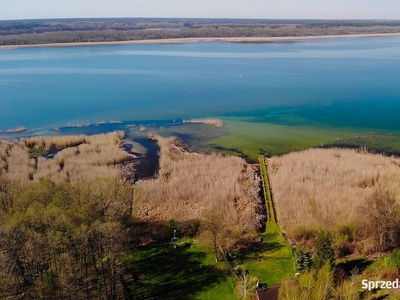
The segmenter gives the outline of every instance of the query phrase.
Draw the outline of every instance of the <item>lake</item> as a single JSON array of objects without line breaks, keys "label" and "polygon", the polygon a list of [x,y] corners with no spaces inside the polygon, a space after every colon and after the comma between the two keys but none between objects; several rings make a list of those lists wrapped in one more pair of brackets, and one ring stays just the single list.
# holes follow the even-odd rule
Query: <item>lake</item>
[{"label": "lake", "polygon": [[319,128],[372,131],[395,133],[400,132],[400,36],[389,37],[320,39],[286,43],[271,43],[259,44],[206,42],[159,45],[151,44],[40,48],[25,48],[0,51],[0,131],[22,126],[39,133],[45,133],[54,128],[72,124],[93,123],[114,120],[129,121],[152,120],[167,120],[198,117],[220,117],[231,120],[280,126],[305,126]]}]

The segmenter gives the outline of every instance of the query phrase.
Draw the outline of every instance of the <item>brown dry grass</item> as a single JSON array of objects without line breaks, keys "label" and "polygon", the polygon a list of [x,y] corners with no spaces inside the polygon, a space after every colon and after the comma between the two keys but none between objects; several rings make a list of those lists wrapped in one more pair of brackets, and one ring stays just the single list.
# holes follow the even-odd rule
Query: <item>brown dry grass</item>
[{"label": "brown dry grass", "polygon": [[207,118],[205,119],[183,119],[183,123],[201,124],[209,125],[217,127],[223,127],[224,124],[223,121],[222,121],[218,119]]},{"label": "brown dry grass", "polygon": [[284,230],[289,232],[294,228],[300,226],[313,227],[317,226],[327,229],[344,222],[356,221],[363,218],[360,206],[376,191],[382,191],[387,192],[400,204],[400,160],[388,157],[366,153],[359,153],[354,150],[330,149],[310,149],[304,151],[291,153],[280,157],[273,157],[269,162],[269,172],[278,221]]},{"label": "brown dry grass", "polygon": [[[40,137],[36,137],[22,140],[18,142],[10,143],[4,141],[0,141],[0,173],[11,179],[23,182],[36,181],[44,179],[49,179],[55,182],[78,182],[98,177],[102,177],[121,178],[121,170],[115,165],[127,159],[129,155],[121,147],[124,136],[124,132],[114,132],[112,133],[89,136],[80,135],[76,136]],[[52,159],[39,156],[37,159],[29,158],[33,148],[38,151],[46,151],[50,149],[59,149]]]},{"label": "brown dry grass", "polygon": [[4,168],[0,171],[3,173],[11,180],[21,181],[19,182],[25,183],[31,180],[33,175],[35,171],[35,161],[29,157],[29,149],[22,145],[17,143],[13,143],[8,151],[8,155],[5,161]]},{"label": "brown dry grass", "polygon": [[11,146],[11,144],[5,141],[1,140],[0,141],[0,175],[4,172],[6,167],[7,167],[7,162],[6,162],[8,155],[9,157],[9,153]]},{"label": "brown dry grass", "polygon": [[21,140],[25,145],[30,147],[35,145],[39,147],[58,148],[58,149],[72,146],[76,146],[82,144],[105,145],[120,145],[122,140],[124,137],[124,131],[117,131],[107,134],[100,134],[91,136],[81,135],[62,136],[48,137],[34,137],[26,139]]},{"label": "brown dry grass", "polygon": [[240,158],[215,154],[207,155],[186,152],[176,145],[177,141],[173,138],[154,137],[160,147],[160,168],[158,178],[147,181],[137,187],[135,197],[137,205],[136,210],[137,216],[146,220],[167,220],[174,219],[178,221],[183,221],[195,219],[205,219],[216,212],[221,215],[226,226],[231,226],[243,231],[252,231],[258,223],[258,217],[256,210],[258,203],[259,179],[250,165]]}]

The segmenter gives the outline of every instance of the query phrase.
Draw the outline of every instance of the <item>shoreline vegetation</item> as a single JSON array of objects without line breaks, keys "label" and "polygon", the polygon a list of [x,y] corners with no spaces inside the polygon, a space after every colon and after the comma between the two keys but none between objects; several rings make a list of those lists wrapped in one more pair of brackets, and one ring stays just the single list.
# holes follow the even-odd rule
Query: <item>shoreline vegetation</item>
[{"label": "shoreline vegetation", "polygon": [[[366,292],[352,287],[360,286],[362,278],[370,278],[374,280],[394,280],[400,277],[400,237],[400,189],[398,184],[400,177],[400,159],[353,150],[338,149],[310,149],[268,159],[268,171],[279,225],[293,248],[293,260],[297,278],[283,281],[279,294],[279,299],[326,299],[327,296],[321,296],[314,288],[323,282],[326,295],[328,290],[331,299],[344,299],[344,295],[350,295],[348,299],[364,299]],[[376,295],[389,298],[399,296],[396,291],[376,289]]]},{"label": "shoreline vegetation", "polygon": [[97,126],[109,124],[123,124],[123,122],[119,120],[111,120],[108,122],[107,122],[103,120],[92,123],[90,122],[88,122],[79,123],[73,124],[69,123],[63,127],[70,128],[81,128],[93,126]]},{"label": "shoreline vegetation", "polygon": [[253,168],[242,159],[234,156],[225,156],[213,153],[209,155],[189,152],[179,146],[179,142],[175,137],[167,138],[155,135],[148,136],[160,146],[160,169],[156,178],[145,181],[137,187],[137,216],[146,220],[167,221],[171,218],[178,221],[185,221],[210,218],[217,211],[225,210],[224,222],[228,222],[233,227],[243,228],[239,232],[245,231],[252,232],[256,228],[261,217],[257,213],[259,186],[259,179]]},{"label": "shoreline vegetation", "polygon": [[234,42],[252,42],[256,43],[269,42],[283,42],[307,38],[375,36],[400,33],[400,21],[392,20],[292,20],[244,19],[196,19],[150,18],[117,18],[113,19],[64,19],[42,20],[20,20],[0,21],[0,45],[9,47],[30,46],[34,45],[63,46],[106,45],[132,43],[171,43],[209,41]]},{"label": "shoreline vegetation", "polygon": [[191,124],[201,124],[208,125],[212,126],[219,127],[219,128],[224,126],[224,122],[223,121],[219,119],[208,118],[202,119],[204,118],[201,118],[197,119],[183,119],[182,123]]},{"label": "shoreline vegetation", "polygon": [[[386,241],[384,245],[379,233],[374,237],[374,228],[379,225],[372,223],[380,217],[373,214],[381,213],[373,208],[382,204],[382,214],[387,214],[386,210],[396,212],[400,201],[400,187],[398,183],[400,179],[400,159],[379,154],[373,154],[360,150],[335,148],[337,149],[310,149],[291,153],[278,157],[273,157],[268,160],[270,182],[274,197],[274,202],[278,220],[282,229],[293,242],[310,246],[315,240],[316,233],[321,230],[331,232],[333,236],[337,253],[344,256],[352,254],[361,255],[366,255],[389,250],[400,245],[400,240],[394,240]],[[389,212],[387,222],[396,222],[390,219]]]},{"label": "shoreline vegetation", "polygon": [[34,137],[12,142],[8,142],[4,140],[0,140],[0,176],[5,176],[10,180],[14,180],[23,183],[34,182],[38,182],[42,180],[50,180],[56,183],[65,182],[78,182],[98,177],[105,177],[117,179],[123,181],[125,176],[123,170],[129,169],[129,165],[122,168],[121,164],[128,163],[134,156],[126,152],[122,147],[122,141],[125,136],[123,130],[111,133],[88,136],[84,135],[45,137]]},{"label": "shoreline vegetation", "polygon": [[292,42],[308,40],[323,39],[346,38],[355,38],[378,37],[400,36],[400,32],[396,32],[392,33],[376,33],[354,34],[327,35],[305,36],[292,36],[270,37],[201,37],[179,38],[152,39],[144,40],[107,41],[103,42],[67,42],[53,43],[13,45],[0,45],[0,49],[8,50],[9,49],[31,48],[44,47],[72,47],[95,46],[120,45],[139,44],[177,44],[184,43],[207,42],[217,42],[240,43],[275,43]]}]

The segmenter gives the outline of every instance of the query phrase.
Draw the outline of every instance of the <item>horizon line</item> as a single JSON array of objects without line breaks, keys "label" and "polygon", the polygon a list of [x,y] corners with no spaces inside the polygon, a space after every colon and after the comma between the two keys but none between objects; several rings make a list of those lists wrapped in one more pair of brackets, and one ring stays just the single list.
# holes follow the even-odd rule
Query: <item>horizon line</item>
[{"label": "horizon line", "polygon": [[381,21],[389,22],[392,21],[400,21],[400,19],[372,18],[307,18],[275,18],[241,17],[177,17],[46,17],[44,18],[26,18],[4,19],[0,19],[0,22],[5,21],[30,21],[63,20],[102,20],[125,19],[151,19],[155,20],[159,19],[170,20],[248,20],[271,21],[275,21],[273,20],[282,21],[370,21],[368,22]]}]

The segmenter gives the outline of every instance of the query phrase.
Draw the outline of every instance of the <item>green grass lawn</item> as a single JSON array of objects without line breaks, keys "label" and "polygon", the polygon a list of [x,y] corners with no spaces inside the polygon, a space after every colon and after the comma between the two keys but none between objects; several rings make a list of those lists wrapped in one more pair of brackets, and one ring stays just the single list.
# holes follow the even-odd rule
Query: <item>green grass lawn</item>
[{"label": "green grass lawn", "polygon": [[[171,245],[154,245],[137,248],[124,258],[124,262],[127,267],[127,272],[133,275],[136,281],[128,288],[131,298],[136,299],[168,299],[231,300],[239,299],[236,290],[236,281],[224,262],[215,262],[214,255],[211,248],[197,245],[194,239],[189,242],[182,242],[175,248]],[[260,282],[265,283],[269,286],[282,282],[286,278],[294,275],[291,254],[291,249],[280,233],[278,225],[272,223],[267,226],[266,232],[260,236],[265,240],[263,251],[247,255],[240,267],[249,270],[251,275],[256,276]]]},{"label": "green grass lawn", "polygon": [[203,300],[212,300],[216,299],[221,300],[234,300],[239,299],[236,293],[235,292],[235,288],[236,284],[234,278],[232,277],[228,277],[223,281],[217,284],[213,287],[211,287],[203,291],[199,294],[197,295],[196,299]]},{"label": "green grass lawn", "polygon": [[211,249],[204,249],[196,245],[193,240],[183,241],[179,243],[175,249],[171,244],[157,245],[151,245],[138,248],[125,257],[124,261],[128,271],[134,276],[135,282],[128,288],[130,295],[133,299],[189,299],[220,299],[233,300],[237,299],[235,292],[235,282],[229,271],[224,263],[216,263],[213,256]]},{"label": "green grass lawn", "polygon": [[284,239],[278,225],[272,222],[269,222],[265,233],[261,235],[265,243],[264,251],[252,254],[246,257],[241,266],[245,269],[249,270],[252,275],[257,277],[261,283],[265,283],[269,286],[272,286],[285,280],[286,278],[294,276],[294,272],[291,247],[288,242]]},{"label": "green grass lawn", "polygon": [[196,295],[196,299],[203,300],[221,299],[222,300],[234,300],[238,299],[235,289],[236,289],[236,284],[235,280],[231,275],[225,263],[221,262],[216,263],[215,258],[212,247],[207,247],[203,245],[197,245],[195,241],[192,241],[192,245],[189,250],[191,252],[202,252],[207,254],[203,262],[203,264],[215,267],[224,271],[228,276],[219,282],[211,285]]}]

